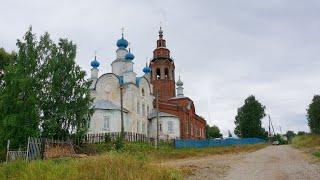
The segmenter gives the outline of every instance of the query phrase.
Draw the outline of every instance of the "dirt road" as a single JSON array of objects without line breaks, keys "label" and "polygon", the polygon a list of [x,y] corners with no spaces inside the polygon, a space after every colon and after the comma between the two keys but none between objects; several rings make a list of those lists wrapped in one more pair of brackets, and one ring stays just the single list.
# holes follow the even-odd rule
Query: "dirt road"
[{"label": "dirt road", "polygon": [[309,157],[300,151],[295,149],[290,146],[269,146],[265,148],[251,153],[249,153],[222,155],[218,155],[200,158],[179,160],[165,163],[165,165],[177,167],[186,167],[194,169],[193,174],[187,177],[186,179],[218,179],[235,180],[233,179],[242,180],[258,180],[262,179],[271,180],[275,179],[276,180],[292,179],[297,180],[303,179],[318,180],[320,179],[320,163],[310,163]]}]

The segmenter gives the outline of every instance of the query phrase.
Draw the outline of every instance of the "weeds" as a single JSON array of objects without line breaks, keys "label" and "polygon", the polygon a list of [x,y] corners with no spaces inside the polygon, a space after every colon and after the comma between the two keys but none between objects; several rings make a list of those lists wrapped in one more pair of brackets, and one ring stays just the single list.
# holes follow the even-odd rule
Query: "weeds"
[{"label": "weeds", "polygon": [[185,172],[190,170],[161,167],[155,164],[162,161],[192,157],[207,156],[217,154],[223,154],[245,152],[250,152],[267,146],[263,144],[236,146],[203,148],[183,149],[174,149],[171,145],[163,143],[156,149],[148,143],[126,143],[122,144],[121,152],[117,150],[112,143],[106,142],[108,143],[94,144],[87,145],[81,149],[87,153],[96,155],[83,158],[62,158],[39,161],[33,161],[29,163],[23,162],[14,162],[0,165],[0,179],[23,179],[21,180],[45,179],[116,179],[182,179]]}]

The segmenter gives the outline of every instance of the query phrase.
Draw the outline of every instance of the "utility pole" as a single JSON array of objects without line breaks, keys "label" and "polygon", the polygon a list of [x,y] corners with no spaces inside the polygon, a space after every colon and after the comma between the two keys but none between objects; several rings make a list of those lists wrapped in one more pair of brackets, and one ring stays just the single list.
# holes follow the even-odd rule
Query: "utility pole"
[{"label": "utility pole", "polygon": [[[274,137],[275,135],[275,133],[273,125],[271,120],[270,115],[268,115],[269,119],[269,128],[270,130],[270,124],[273,131]],[[271,130],[268,131],[270,131],[270,136],[271,134]]]},{"label": "utility pole", "polygon": [[269,143],[271,143],[271,122],[270,115],[268,115],[269,119],[268,133]]},{"label": "utility pole", "polygon": [[156,95],[156,121],[157,131],[157,135],[155,145],[156,150],[158,148],[159,138],[159,90],[157,90]]},{"label": "utility pole", "polygon": [[124,136],[124,124],[123,109],[123,85],[120,85],[120,99],[121,113],[121,136],[120,134],[121,138],[121,140]]}]

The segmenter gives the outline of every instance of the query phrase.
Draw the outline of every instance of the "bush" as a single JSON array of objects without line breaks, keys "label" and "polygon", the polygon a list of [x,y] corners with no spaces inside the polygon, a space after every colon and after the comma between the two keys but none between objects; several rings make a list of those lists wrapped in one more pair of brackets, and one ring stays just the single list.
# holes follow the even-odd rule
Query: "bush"
[{"label": "bush", "polygon": [[119,151],[123,149],[124,145],[123,138],[122,137],[118,137],[118,139],[117,137],[114,143],[115,150]]}]

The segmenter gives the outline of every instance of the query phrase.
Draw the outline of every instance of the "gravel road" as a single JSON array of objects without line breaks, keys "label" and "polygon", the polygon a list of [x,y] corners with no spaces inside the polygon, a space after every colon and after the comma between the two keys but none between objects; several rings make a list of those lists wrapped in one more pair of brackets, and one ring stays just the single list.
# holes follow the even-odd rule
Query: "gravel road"
[{"label": "gravel road", "polygon": [[166,162],[163,165],[175,167],[185,167],[194,169],[193,173],[185,179],[213,179],[236,180],[284,180],[288,179],[297,180],[320,180],[320,163],[310,163],[310,157],[302,152],[289,146],[281,146],[269,146],[263,149],[250,153],[233,154],[223,155],[217,155],[199,158],[186,159],[174,161]]}]

